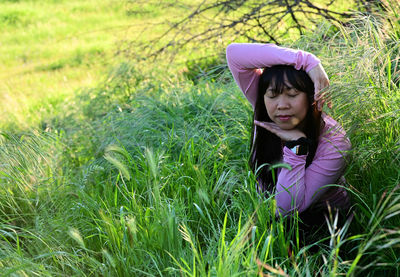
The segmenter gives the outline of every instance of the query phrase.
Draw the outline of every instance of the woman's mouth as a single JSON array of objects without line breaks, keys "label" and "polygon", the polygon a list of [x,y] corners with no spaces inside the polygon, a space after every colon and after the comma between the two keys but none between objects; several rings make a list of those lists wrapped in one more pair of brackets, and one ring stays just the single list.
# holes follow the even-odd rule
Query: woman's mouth
[{"label": "woman's mouth", "polygon": [[281,116],[276,116],[278,117],[280,121],[285,122],[285,121],[289,121],[291,117],[290,115],[279,115]]}]

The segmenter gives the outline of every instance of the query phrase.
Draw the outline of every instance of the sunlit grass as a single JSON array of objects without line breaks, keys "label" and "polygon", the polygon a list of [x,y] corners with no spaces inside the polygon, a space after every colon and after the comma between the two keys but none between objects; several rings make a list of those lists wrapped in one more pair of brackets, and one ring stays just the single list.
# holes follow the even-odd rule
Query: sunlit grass
[{"label": "sunlit grass", "polygon": [[[140,10],[135,4],[128,1],[117,1],[111,0],[105,1],[91,0],[89,1],[8,1],[0,3],[0,27],[2,31],[0,35],[0,52],[0,95],[3,100],[0,105],[0,126],[4,127],[8,125],[14,128],[27,128],[40,125],[42,119],[57,112],[58,108],[57,104],[63,102],[75,93],[79,88],[96,86],[110,67],[118,62],[123,54],[118,51],[125,41],[139,40],[146,40],[158,35],[163,29],[153,27],[143,33],[147,24],[156,17],[159,22],[163,22],[169,11],[153,5],[145,11]],[[146,15],[143,19],[142,14]]]}]

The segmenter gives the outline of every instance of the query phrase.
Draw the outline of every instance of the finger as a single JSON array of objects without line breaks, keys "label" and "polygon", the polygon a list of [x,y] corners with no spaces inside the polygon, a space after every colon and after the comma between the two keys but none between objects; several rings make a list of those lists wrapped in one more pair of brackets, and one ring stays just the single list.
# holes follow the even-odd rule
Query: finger
[{"label": "finger", "polygon": [[266,122],[262,122],[260,121],[254,120],[254,124],[258,126],[263,128],[268,129],[268,124],[267,126]]},{"label": "finger", "polygon": [[314,96],[314,100],[317,101],[318,101],[319,95],[320,97],[319,92],[319,86],[315,86]]},{"label": "finger", "polygon": [[278,127],[277,127],[275,123],[269,122],[262,122],[255,120],[254,119],[254,124],[271,132],[276,134],[276,131],[280,128]]},{"label": "finger", "polygon": [[319,90],[318,92],[314,94],[314,100],[317,101],[318,101],[324,97],[324,93],[326,93],[322,90]]},{"label": "finger", "polygon": [[254,124],[259,126],[262,127],[266,126],[270,126],[272,127],[277,126],[276,124],[272,122],[268,122],[262,121],[254,120]]},{"label": "finger", "polygon": [[319,100],[318,103],[318,110],[321,112],[323,109],[324,104],[326,100],[323,98]]},{"label": "finger", "polygon": [[[318,91],[316,94],[319,98],[322,97],[328,93],[329,85],[328,86],[324,86],[323,88],[319,90]],[[318,88],[319,89],[319,85]]]},{"label": "finger", "polygon": [[264,122],[261,122],[257,120],[254,120],[254,124],[261,127],[264,127]]},{"label": "finger", "polygon": [[327,98],[327,105],[329,109],[332,109],[333,106],[332,101],[331,95],[330,94]]},{"label": "finger", "polygon": [[328,86],[321,90],[318,96],[316,101],[318,102],[318,106],[317,107],[319,111],[322,111],[323,106],[325,102],[330,101],[330,97],[329,95],[330,93],[329,88]]}]

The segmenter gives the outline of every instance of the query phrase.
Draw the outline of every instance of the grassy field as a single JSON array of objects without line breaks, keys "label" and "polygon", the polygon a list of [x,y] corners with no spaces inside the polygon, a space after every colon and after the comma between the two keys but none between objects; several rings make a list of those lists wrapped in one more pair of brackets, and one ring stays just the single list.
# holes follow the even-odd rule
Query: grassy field
[{"label": "grassy field", "polygon": [[[399,231],[400,196],[398,189],[400,174],[399,108],[400,104],[399,77],[399,17],[395,10],[386,12],[383,18],[360,16],[343,27],[322,23],[315,31],[287,45],[311,51],[321,58],[331,80],[334,109],[327,112],[339,120],[347,131],[353,146],[346,175],[354,205],[355,218],[340,229],[335,229],[334,219],[327,224],[323,236],[316,235],[314,244],[302,245],[296,238],[296,228],[285,229],[286,221],[276,221],[274,199],[261,197],[254,188],[255,179],[248,166],[251,108],[233,81],[224,63],[214,73],[190,80],[198,73],[197,64],[173,63],[168,60],[140,60],[141,53],[128,48],[131,40],[149,39],[162,32],[164,27],[155,24],[153,29],[142,29],[150,23],[165,21],[170,11],[153,5],[127,1],[32,1],[5,1],[0,4],[0,94],[3,100],[0,104],[0,161],[0,276],[7,276],[293,276],[338,275],[399,276]],[[187,6],[171,7],[179,15],[191,7]],[[287,255],[289,245],[294,255]]]},{"label": "grassy field", "polygon": [[[157,23],[165,21],[169,11],[150,4],[136,4],[132,1],[117,1],[113,0],[103,1],[96,0],[78,1],[3,1],[1,5],[0,18],[1,37],[0,52],[0,94],[2,98],[0,118],[2,127],[11,124],[15,128],[27,128],[40,124],[42,119],[58,113],[56,105],[75,95],[77,90],[87,87],[94,87],[106,78],[107,71],[122,60],[128,59],[121,50],[126,42],[138,40],[147,40],[161,33],[166,27],[157,27]],[[184,13],[189,7],[174,7],[177,13]]]}]

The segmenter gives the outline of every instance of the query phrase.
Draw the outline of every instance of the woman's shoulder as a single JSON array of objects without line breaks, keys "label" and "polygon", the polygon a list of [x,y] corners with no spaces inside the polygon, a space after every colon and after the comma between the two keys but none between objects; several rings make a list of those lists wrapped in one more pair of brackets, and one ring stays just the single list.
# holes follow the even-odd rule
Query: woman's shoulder
[{"label": "woman's shoulder", "polygon": [[324,126],[321,132],[319,143],[320,146],[330,146],[337,150],[344,151],[350,150],[351,144],[349,139],[345,131],[341,125],[334,119],[330,116],[324,113],[322,113],[321,117],[324,123]]}]

